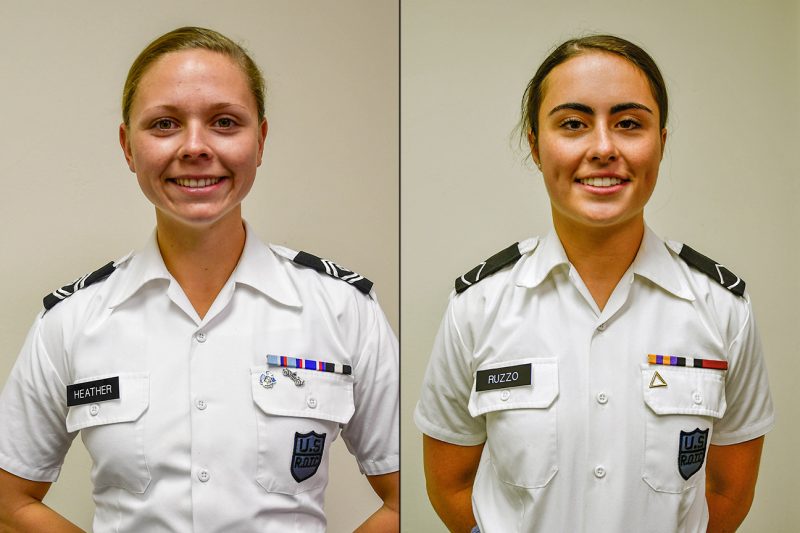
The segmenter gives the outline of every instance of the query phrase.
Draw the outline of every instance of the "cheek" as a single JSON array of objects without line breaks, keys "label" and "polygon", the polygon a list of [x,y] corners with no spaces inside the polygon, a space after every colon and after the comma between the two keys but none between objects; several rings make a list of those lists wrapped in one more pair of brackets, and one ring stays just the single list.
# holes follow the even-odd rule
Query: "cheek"
[{"label": "cheek", "polygon": [[142,171],[163,165],[165,161],[169,160],[171,151],[163,143],[141,142],[137,142],[132,144],[131,148],[133,159],[137,169]]}]

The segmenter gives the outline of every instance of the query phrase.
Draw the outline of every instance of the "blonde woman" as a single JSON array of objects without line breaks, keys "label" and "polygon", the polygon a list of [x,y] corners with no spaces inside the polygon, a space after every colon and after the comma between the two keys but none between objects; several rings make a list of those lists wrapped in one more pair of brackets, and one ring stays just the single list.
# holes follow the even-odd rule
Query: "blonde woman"
[{"label": "blonde woman", "polygon": [[94,531],[325,531],[323,501],[331,443],[341,434],[384,505],[360,527],[361,531],[398,531],[397,344],[366,278],[311,254],[262,244],[241,217],[241,203],[253,184],[267,135],[263,78],[256,64],[240,46],[213,30],[190,27],[174,30],[153,41],[134,62],[125,85],[120,141],[126,161],[156,211],[156,230],[142,251],[116,260],[47,296],[0,399],[0,523],[16,531],[73,531],[77,528],[40,502],[57,475],[70,442],[79,432],[93,460]]}]

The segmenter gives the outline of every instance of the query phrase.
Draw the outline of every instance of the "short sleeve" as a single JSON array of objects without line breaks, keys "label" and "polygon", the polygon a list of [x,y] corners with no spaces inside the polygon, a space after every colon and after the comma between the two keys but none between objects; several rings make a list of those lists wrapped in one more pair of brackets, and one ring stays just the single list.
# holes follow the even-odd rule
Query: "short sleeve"
[{"label": "short sleeve", "polygon": [[15,364],[0,396],[0,468],[20,477],[34,481],[51,482],[57,480],[64,458],[76,433],[67,433],[65,420],[67,414],[65,385],[55,368],[48,354],[42,336],[42,322],[40,317],[31,329]]},{"label": "short sleeve", "polygon": [[727,408],[721,420],[715,424],[712,445],[730,445],[760,437],[774,427],[774,411],[770,393],[765,361],[749,297],[745,296],[744,324],[729,346],[729,367],[726,377],[725,393],[727,404]]},{"label": "short sleeve", "polygon": [[485,423],[483,417],[473,418],[468,411],[468,404],[474,380],[471,366],[472,353],[465,343],[457,319],[456,307],[458,296],[453,295],[449,304],[434,343],[433,349],[423,382],[420,399],[414,414],[415,423],[422,432],[433,438],[454,444],[468,446],[482,444],[486,439]]},{"label": "short sleeve", "polygon": [[398,342],[377,302],[370,297],[360,298],[364,304],[360,308],[359,318],[360,340],[359,358],[353,370],[354,382],[353,396],[355,407],[354,413],[342,432],[342,436],[350,452],[355,456],[361,471],[367,475],[381,475],[399,470],[399,355]]}]

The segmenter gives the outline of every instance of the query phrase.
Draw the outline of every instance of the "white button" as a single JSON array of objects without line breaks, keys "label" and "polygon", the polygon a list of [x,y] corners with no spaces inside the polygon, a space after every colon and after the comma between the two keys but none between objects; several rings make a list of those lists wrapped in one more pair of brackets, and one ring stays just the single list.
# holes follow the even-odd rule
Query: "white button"
[{"label": "white button", "polygon": [[205,483],[206,482],[210,479],[210,475],[208,471],[204,469],[201,469],[198,473],[198,478],[201,482]]},{"label": "white button", "polygon": [[606,323],[601,323],[597,328],[597,330],[602,331],[604,331],[606,328]]},{"label": "white button", "polygon": [[89,409],[89,412],[91,416],[96,416],[99,412],[101,407],[97,404],[92,404]]},{"label": "white button", "polygon": [[500,397],[502,401],[507,401],[510,397],[510,391],[508,390],[503,390]]},{"label": "white button", "polygon": [[307,398],[307,403],[308,407],[312,409],[316,408],[317,404],[317,402],[316,398],[312,397],[308,397],[310,398]]},{"label": "white button", "polygon": [[596,397],[598,403],[602,404],[606,404],[608,401],[608,397],[606,393],[604,392],[599,392]]},{"label": "white button", "polygon": [[206,341],[207,337],[205,333],[203,332],[198,332],[195,336],[196,340],[201,343],[203,343]]},{"label": "white button", "polygon": [[597,478],[601,478],[605,477],[606,473],[605,467],[601,466],[596,466],[594,470],[594,474]]},{"label": "white button", "polygon": [[695,391],[692,396],[692,398],[695,404],[700,404],[703,402],[703,398],[702,394],[698,391]]},{"label": "white button", "polygon": [[201,410],[205,410],[207,407],[207,403],[205,400],[199,399],[196,401],[196,405],[197,409]]}]

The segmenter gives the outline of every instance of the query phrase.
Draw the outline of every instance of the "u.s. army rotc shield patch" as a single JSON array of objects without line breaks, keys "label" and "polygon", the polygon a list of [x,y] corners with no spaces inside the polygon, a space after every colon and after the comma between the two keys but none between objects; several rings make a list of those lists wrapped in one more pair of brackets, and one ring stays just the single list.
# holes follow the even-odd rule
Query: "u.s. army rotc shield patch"
[{"label": "u.s. army rotc shield patch", "polygon": [[708,429],[704,430],[697,428],[694,431],[688,432],[681,431],[678,459],[679,472],[684,480],[688,480],[693,475],[699,471],[703,464],[705,458],[707,446]]},{"label": "u.s. army rotc shield patch", "polygon": [[291,474],[298,483],[308,479],[316,473],[322,460],[326,433],[319,434],[312,431],[304,434],[295,432],[294,441],[294,450],[291,462]]}]

